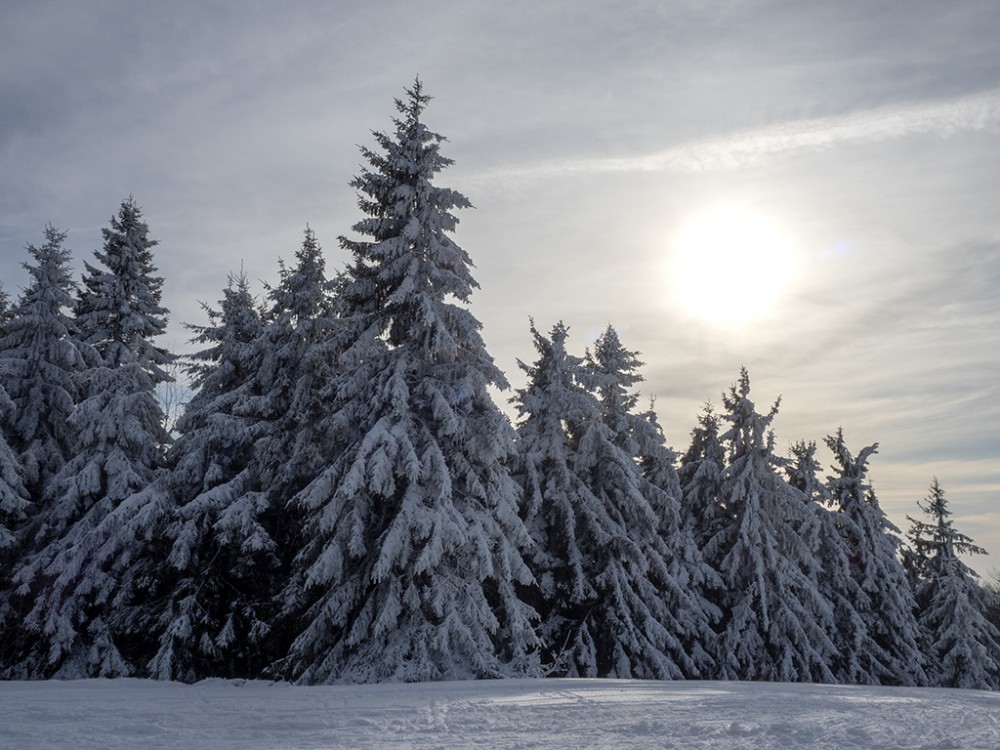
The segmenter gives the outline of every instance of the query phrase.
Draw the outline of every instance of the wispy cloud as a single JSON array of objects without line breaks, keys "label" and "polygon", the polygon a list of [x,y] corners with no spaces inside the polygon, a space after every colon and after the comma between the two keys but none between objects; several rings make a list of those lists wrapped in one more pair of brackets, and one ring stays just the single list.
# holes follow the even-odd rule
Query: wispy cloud
[{"label": "wispy cloud", "polygon": [[496,170],[489,175],[490,179],[543,177],[577,173],[677,172],[688,173],[729,170],[756,164],[777,156],[820,150],[843,144],[874,142],[921,134],[951,135],[956,133],[988,130],[1000,127],[1000,87],[980,93],[942,100],[898,104],[835,116],[800,120],[684,143],[658,152],[632,157],[556,160]]}]

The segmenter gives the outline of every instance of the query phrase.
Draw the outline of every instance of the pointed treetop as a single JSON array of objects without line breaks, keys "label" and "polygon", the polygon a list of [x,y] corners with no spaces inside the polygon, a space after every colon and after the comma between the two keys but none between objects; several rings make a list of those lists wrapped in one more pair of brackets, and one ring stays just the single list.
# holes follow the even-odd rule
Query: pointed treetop
[{"label": "pointed treetop", "polygon": [[423,93],[423,85],[418,75],[414,80],[412,87],[404,90],[406,99],[395,99],[395,103],[397,110],[405,117],[405,121],[409,126],[418,122],[421,114],[433,97]]}]

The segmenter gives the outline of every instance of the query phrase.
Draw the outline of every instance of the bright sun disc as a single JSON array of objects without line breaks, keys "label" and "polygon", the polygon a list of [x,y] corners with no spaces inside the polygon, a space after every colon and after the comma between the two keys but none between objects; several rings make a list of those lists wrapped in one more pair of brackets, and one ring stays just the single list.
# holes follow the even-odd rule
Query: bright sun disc
[{"label": "bright sun disc", "polygon": [[749,210],[726,208],[703,213],[681,229],[672,245],[670,270],[674,298],[684,311],[717,325],[740,325],[758,320],[771,313],[795,276],[796,260],[788,237],[778,224],[764,215]]}]

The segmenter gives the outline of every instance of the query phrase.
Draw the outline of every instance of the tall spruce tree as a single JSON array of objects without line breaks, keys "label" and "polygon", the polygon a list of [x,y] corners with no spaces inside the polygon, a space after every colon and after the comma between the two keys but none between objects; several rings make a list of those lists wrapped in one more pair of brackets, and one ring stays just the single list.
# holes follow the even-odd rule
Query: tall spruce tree
[{"label": "tall spruce tree", "polygon": [[150,484],[162,462],[160,447],[166,443],[162,411],[154,390],[169,377],[163,370],[172,357],[150,341],[166,327],[166,310],[160,306],[161,279],[155,275],[148,228],[134,199],[127,199],[104,233],[103,251],[94,252],[100,266],[88,265],[77,309],[77,324],[82,340],[96,350],[99,359],[81,375],[85,395],[68,421],[78,436],[71,458],[47,484],[41,507],[30,528],[33,548],[13,574],[16,592],[31,605],[22,623],[27,642],[13,674],[36,678],[49,676],[68,677],[129,675],[134,669],[119,647],[143,642],[147,634],[130,631],[130,600],[134,588],[143,586],[130,565],[153,536],[150,508],[135,494]]},{"label": "tall spruce tree", "polygon": [[70,270],[71,253],[62,245],[67,234],[50,225],[45,230],[46,241],[41,247],[30,244],[26,247],[32,261],[23,264],[30,276],[30,282],[4,324],[4,334],[0,342],[0,379],[13,403],[7,415],[6,435],[23,469],[23,481],[33,502],[40,503],[48,483],[63,466],[74,450],[76,435],[70,418],[81,394],[79,378],[86,365],[86,347],[81,346],[74,336],[74,321],[71,315],[75,287]]},{"label": "tall spruce tree", "polygon": [[1000,632],[985,616],[988,603],[983,591],[975,580],[976,574],[959,558],[960,554],[984,554],[985,550],[974,544],[972,539],[954,528],[944,491],[935,477],[931,485],[929,494],[919,506],[929,518],[929,522],[913,520],[915,552],[925,561],[922,566],[923,576],[915,592],[919,608],[919,622],[927,638],[928,675],[933,685],[957,688],[1000,689]]},{"label": "tall spruce tree", "polygon": [[395,133],[374,133],[379,150],[361,149],[368,165],[352,183],[365,216],[353,229],[366,240],[341,240],[355,258],[343,291],[348,339],[340,360],[336,408],[325,422],[326,440],[338,447],[335,458],[295,499],[310,532],[296,560],[286,600],[298,634],[283,667],[300,682],[418,680],[498,676],[532,669],[535,640],[531,610],[519,599],[515,586],[531,581],[520,552],[529,539],[517,515],[518,492],[505,464],[513,452],[513,431],[488,394],[487,386],[506,387],[506,381],[489,356],[479,333],[480,325],[465,306],[476,284],[470,272],[471,259],[450,237],[458,221],[452,210],[470,205],[458,192],[434,185],[434,177],[452,162],[440,153],[441,136],[430,131],[420,118],[429,99],[418,80],[396,104]]},{"label": "tall spruce tree", "polygon": [[[877,452],[877,444],[865,447],[855,457],[846,447],[842,431],[838,429],[835,436],[827,436],[826,443],[835,456],[834,475],[827,478],[827,492],[836,511],[833,516],[842,541],[850,577],[856,586],[850,588],[853,608],[864,622],[864,639],[854,651],[854,665],[840,676],[846,680],[879,684],[922,685],[926,682],[920,632],[914,615],[915,603],[907,580],[897,555],[900,544],[899,532],[880,508],[876,495],[867,480],[867,464],[869,457]],[[840,655],[847,651],[841,646]]]},{"label": "tall spruce tree", "polygon": [[801,492],[790,485],[779,473],[782,463],[774,454],[774,438],[769,429],[778,408],[777,402],[767,415],[759,414],[750,398],[749,375],[744,367],[738,382],[722,397],[730,427],[722,437],[728,448],[728,462],[722,475],[721,495],[730,515],[729,523],[709,540],[703,553],[724,579],[725,592],[720,640],[720,676],[727,679],[832,682],[834,678],[829,666],[835,648],[828,635],[832,628],[832,606],[819,590],[816,554],[806,540],[815,537],[815,520]]}]

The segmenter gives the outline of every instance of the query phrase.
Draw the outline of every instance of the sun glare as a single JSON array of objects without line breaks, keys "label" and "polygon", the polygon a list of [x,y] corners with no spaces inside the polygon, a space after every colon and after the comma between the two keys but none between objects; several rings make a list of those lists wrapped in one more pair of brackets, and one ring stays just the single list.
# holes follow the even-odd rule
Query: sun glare
[{"label": "sun glare", "polygon": [[763,214],[740,208],[717,208],[699,215],[683,226],[672,243],[669,271],[674,300],[685,312],[718,326],[739,326],[761,320],[773,311],[787,291],[796,274],[796,257],[787,234],[777,222]]}]

